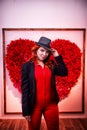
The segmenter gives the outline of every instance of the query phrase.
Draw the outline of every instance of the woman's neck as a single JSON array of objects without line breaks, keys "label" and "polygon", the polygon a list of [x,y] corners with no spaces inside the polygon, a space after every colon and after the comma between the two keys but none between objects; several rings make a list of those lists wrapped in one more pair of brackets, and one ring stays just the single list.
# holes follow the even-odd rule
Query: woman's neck
[{"label": "woman's neck", "polygon": [[44,62],[40,60],[37,60],[37,63],[42,66],[43,69],[44,66]]}]

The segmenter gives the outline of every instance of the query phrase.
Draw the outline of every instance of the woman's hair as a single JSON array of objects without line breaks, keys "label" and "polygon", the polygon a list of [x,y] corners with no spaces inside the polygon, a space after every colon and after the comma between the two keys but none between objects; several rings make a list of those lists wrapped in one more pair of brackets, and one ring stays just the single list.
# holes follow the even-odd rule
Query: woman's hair
[{"label": "woman's hair", "polygon": [[[37,57],[37,50],[41,47],[39,45],[35,45],[32,49],[32,55],[30,59],[31,61],[35,61]],[[52,60],[51,62],[50,57],[52,54],[49,50],[49,54],[48,57],[44,60],[44,64],[48,66],[48,67],[52,67]]]}]

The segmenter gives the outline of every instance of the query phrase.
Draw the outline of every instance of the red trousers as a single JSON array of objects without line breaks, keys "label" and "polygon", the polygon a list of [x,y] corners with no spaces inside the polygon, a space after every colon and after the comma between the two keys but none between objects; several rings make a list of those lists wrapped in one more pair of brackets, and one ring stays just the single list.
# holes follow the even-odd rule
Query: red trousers
[{"label": "red trousers", "polygon": [[42,106],[43,105],[39,106],[36,106],[32,115],[31,116],[31,122],[28,122],[29,128],[31,124],[31,129],[28,130],[40,130],[40,128],[42,113],[44,115],[44,119],[45,119],[48,130],[59,130],[59,114],[58,107],[55,103],[51,103],[53,104],[50,104]]}]

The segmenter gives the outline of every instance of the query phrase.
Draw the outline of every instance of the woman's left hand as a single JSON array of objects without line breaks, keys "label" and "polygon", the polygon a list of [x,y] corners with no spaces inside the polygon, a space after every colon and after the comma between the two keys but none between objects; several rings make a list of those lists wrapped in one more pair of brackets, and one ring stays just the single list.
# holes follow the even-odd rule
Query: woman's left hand
[{"label": "woman's left hand", "polygon": [[59,56],[59,54],[57,50],[53,48],[52,49],[52,53],[54,57]]},{"label": "woman's left hand", "polygon": [[29,115],[27,116],[25,116],[25,118],[27,121],[31,121],[31,116]]}]

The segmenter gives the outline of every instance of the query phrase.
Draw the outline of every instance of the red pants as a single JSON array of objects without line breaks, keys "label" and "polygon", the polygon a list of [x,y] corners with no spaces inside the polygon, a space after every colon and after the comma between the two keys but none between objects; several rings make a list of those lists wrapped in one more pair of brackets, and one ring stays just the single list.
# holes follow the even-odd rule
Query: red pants
[{"label": "red pants", "polygon": [[31,117],[31,122],[28,122],[29,123],[29,127],[30,127],[30,123],[31,123],[32,130],[40,130],[41,118],[43,113],[45,119],[48,130],[59,130],[59,117],[58,106],[57,105],[53,103],[54,104],[50,104],[46,106],[36,106],[33,113]]}]

